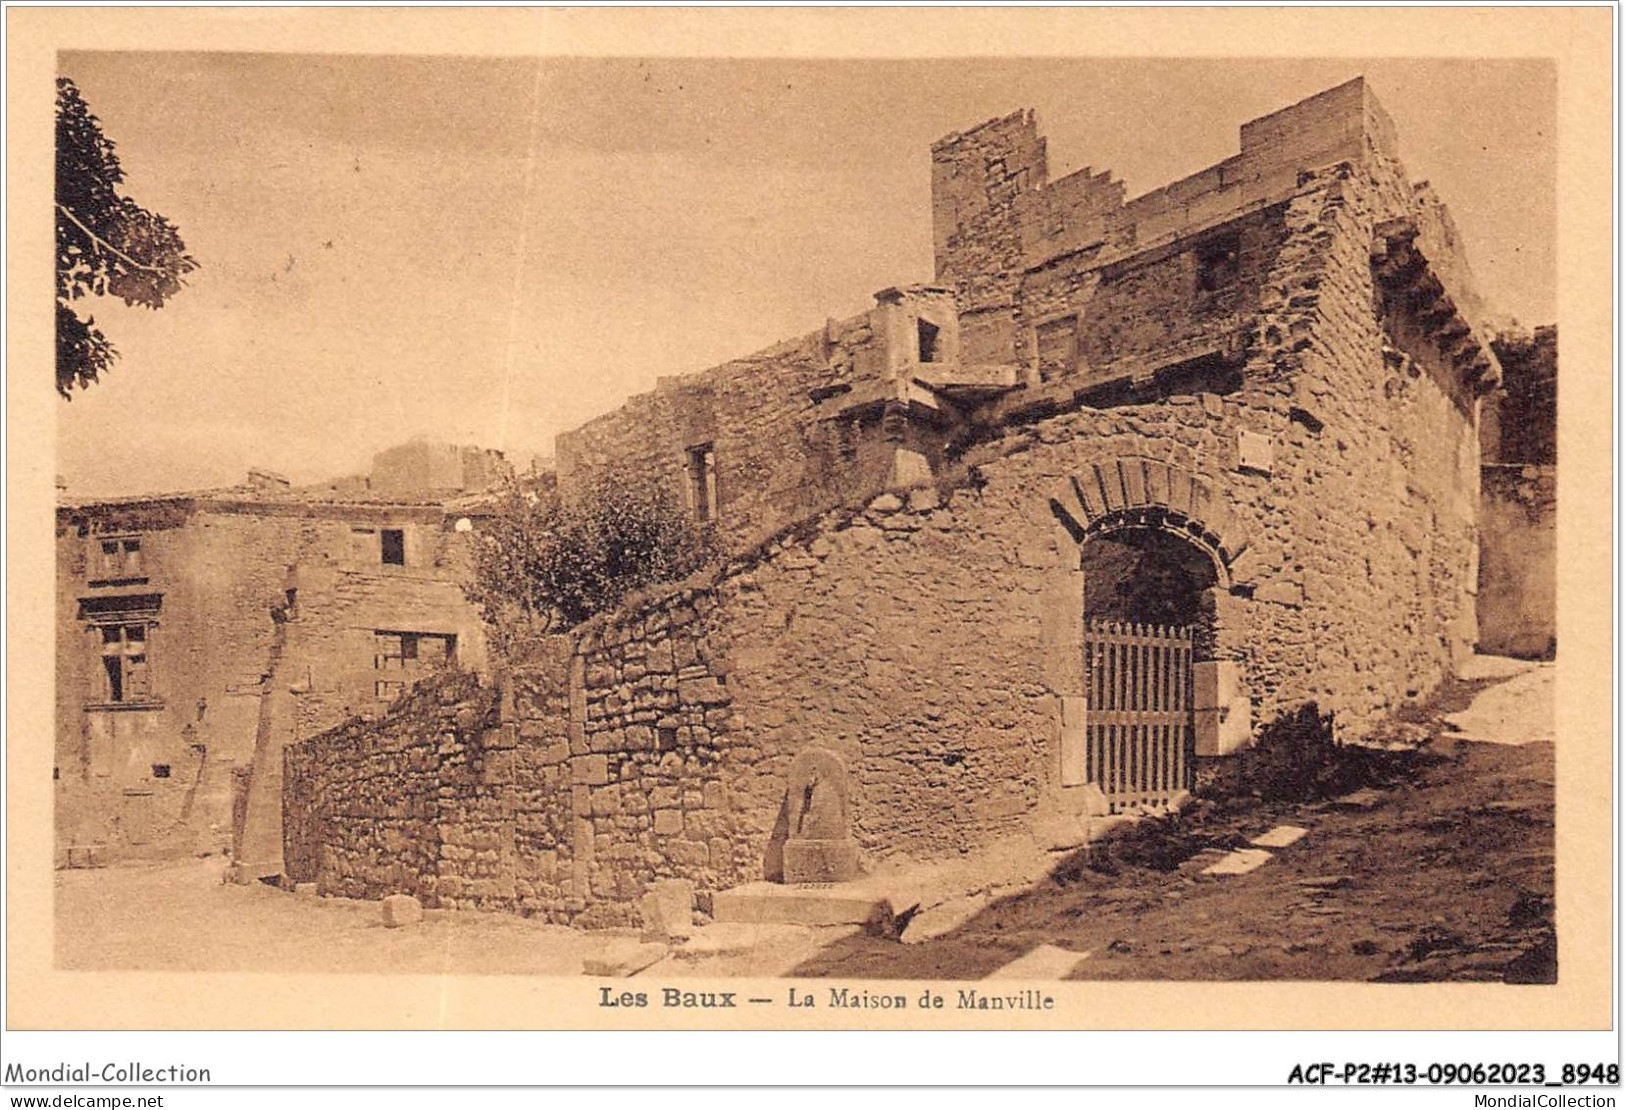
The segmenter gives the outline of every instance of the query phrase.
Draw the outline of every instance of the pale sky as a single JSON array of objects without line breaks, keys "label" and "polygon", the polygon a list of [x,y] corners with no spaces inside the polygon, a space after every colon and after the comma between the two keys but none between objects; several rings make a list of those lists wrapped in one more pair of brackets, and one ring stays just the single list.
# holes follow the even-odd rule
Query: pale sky
[{"label": "pale sky", "polygon": [[416,435],[503,448],[519,461],[552,452],[552,437],[652,386],[657,376],[701,369],[866,309],[875,290],[932,277],[928,145],[939,136],[1024,107],[1036,108],[1054,178],[1084,165],[1113,170],[1134,197],[1235,154],[1240,124],[1363,73],[1395,121],[1411,179],[1432,181],[1453,212],[1489,305],[1531,326],[1555,320],[1555,69],[1544,61],[1172,60],[800,61],[426,58],[241,54],[66,53],[59,60],[119,148],[130,196],[175,221],[200,267],[185,290],[157,312],[98,302],[91,309],[123,357],[102,381],[59,406],[59,471],[76,497],[233,484],[258,465],[306,482],[365,469],[371,453]]}]

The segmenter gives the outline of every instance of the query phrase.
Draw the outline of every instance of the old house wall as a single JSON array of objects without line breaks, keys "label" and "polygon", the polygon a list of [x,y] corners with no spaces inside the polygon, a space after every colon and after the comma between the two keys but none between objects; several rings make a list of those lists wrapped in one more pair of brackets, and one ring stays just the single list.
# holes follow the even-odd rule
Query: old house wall
[{"label": "old house wall", "polygon": [[1483,549],[1479,576],[1480,638],[1485,651],[1524,658],[1549,659],[1556,655],[1557,555],[1555,537],[1557,486],[1555,467],[1496,465],[1483,468],[1481,529]]},{"label": "old house wall", "polygon": [[[59,862],[89,863],[92,847],[104,853],[111,841],[136,854],[157,851],[189,805],[195,805],[206,764],[194,744],[202,744],[198,703],[208,692],[181,645],[199,629],[183,569],[196,547],[189,527],[190,505],[162,502],[133,507],[110,518],[57,520],[57,586],[55,818]],[[103,637],[98,620],[121,624],[125,619],[146,626],[149,694],[113,702],[102,668]],[[140,536],[142,573],[117,585],[103,586],[95,555],[104,536]],[[201,815],[185,849],[219,847],[220,837],[209,836],[219,814]],[[93,608],[133,605],[122,617],[113,609],[98,618]]]},{"label": "old house wall", "polygon": [[[374,693],[374,629],[456,633],[465,663],[483,664],[483,631],[457,583],[465,570],[464,540],[443,524],[439,510],[244,502],[218,499],[94,507],[65,514],[58,528],[58,636],[57,823],[61,862],[84,863],[124,856],[219,850],[233,839],[234,809],[241,812],[258,741],[267,733],[289,737],[320,731],[356,712],[382,708]],[[102,693],[99,632],[81,611],[121,592],[159,597],[148,638],[151,696],[114,705]],[[145,581],[111,588],[92,584],[86,556],[103,535],[140,535]],[[380,567],[378,527],[397,526],[405,533],[406,566]]]}]

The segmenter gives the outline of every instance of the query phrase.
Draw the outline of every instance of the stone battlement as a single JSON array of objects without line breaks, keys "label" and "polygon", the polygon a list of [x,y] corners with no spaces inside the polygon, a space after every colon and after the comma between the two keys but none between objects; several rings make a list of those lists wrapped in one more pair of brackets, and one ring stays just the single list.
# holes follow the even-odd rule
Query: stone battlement
[{"label": "stone battlement", "polygon": [[1361,77],[1244,124],[1240,130],[1240,153],[1207,169],[1128,200],[1123,183],[1089,167],[1053,181],[1048,180],[1047,144],[1030,109],[993,120],[933,143],[933,214],[938,278],[951,282],[988,274],[989,261],[1008,273],[1038,267],[1060,255],[1093,246],[1116,250],[1145,247],[1200,230],[1220,221],[1289,196],[1298,186],[1300,173],[1342,163],[1360,163],[1372,158],[1395,161],[1396,139],[1391,120]]}]

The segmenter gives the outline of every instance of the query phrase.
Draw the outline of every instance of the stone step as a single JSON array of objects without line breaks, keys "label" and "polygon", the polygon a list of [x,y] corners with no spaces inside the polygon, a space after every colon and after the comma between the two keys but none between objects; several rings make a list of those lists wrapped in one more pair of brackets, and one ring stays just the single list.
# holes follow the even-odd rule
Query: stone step
[{"label": "stone step", "polygon": [[1248,873],[1260,867],[1272,858],[1271,852],[1249,848],[1232,851],[1201,872],[1205,875],[1236,875]]},{"label": "stone step", "polygon": [[991,980],[1061,980],[1089,956],[1090,952],[1079,952],[1066,950],[1053,945],[1041,944],[1023,955],[997,969],[984,978]]},{"label": "stone step", "polygon": [[1252,846],[1260,848],[1284,848],[1295,843],[1306,835],[1308,830],[1302,827],[1282,824],[1275,827],[1249,841]]},{"label": "stone step", "polygon": [[834,883],[826,885],[792,885],[758,881],[713,894],[712,918],[719,923],[787,924],[808,926],[861,925],[869,932],[885,933],[893,926],[894,910],[888,897],[861,883]]}]

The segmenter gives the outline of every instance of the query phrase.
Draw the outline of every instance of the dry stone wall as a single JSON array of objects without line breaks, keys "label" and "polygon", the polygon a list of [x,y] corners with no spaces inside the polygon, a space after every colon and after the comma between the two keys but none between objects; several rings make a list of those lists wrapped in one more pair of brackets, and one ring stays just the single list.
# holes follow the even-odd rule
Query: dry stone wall
[{"label": "dry stone wall", "polygon": [[513,903],[514,877],[511,802],[501,781],[501,767],[512,751],[505,734],[495,727],[495,695],[469,675],[455,674],[422,683],[381,721],[359,718],[284,749],[284,857],[286,874],[296,882],[315,881],[321,894],[351,897],[377,897],[397,893],[413,894],[431,905],[504,907]]}]

